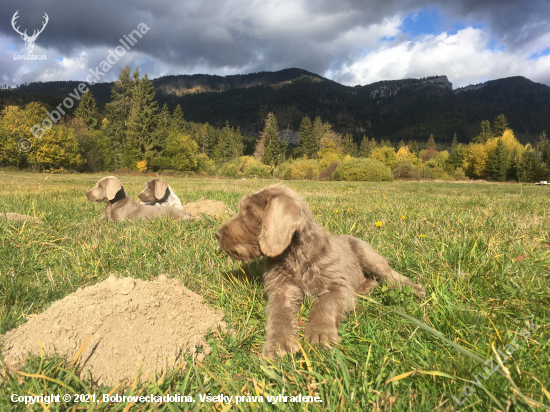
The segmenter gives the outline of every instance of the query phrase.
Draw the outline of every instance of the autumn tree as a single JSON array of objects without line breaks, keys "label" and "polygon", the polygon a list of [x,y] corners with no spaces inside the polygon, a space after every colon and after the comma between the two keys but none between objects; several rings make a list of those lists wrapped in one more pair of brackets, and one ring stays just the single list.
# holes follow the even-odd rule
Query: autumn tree
[{"label": "autumn tree", "polygon": [[320,116],[316,117],[313,123],[312,130],[313,139],[314,143],[314,151],[312,159],[313,158],[317,158],[318,154],[318,152],[321,148],[321,140],[323,137],[325,133],[325,126],[322,121],[320,117],[318,117]]},{"label": "autumn tree", "polygon": [[84,164],[84,159],[80,156],[80,151],[74,130],[60,125],[59,125],[45,131],[44,136],[33,145],[32,149],[28,154],[28,160],[29,164],[41,170],[46,169],[57,169],[61,168],[70,169],[76,169]]}]

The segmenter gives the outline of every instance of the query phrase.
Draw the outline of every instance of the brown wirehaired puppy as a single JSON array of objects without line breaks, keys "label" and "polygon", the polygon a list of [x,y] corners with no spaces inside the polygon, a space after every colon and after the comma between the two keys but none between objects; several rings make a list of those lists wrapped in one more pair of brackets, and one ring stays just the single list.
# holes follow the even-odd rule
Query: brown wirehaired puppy
[{"label": "brown wirehaired puppy", "polygon": [[141,204],[129,197],[129,196],[121,182],[115,176],[110,176],[99,180],[96,186],[86,193],[87,198],[92,201],[105,201],[107,205],[103,212],[100,220],[107,219],[119,222],[122,221],[136,219],[152,219],[158,216],[167,215],[176,220],[183,219],[190,219],[190,215],[182,209],[174,207],[157,205],[153,206]]},{"label": "brown wirehaired puppy", "polygon": [[422,285],[412,283],[408,278],[397,273],[390,268],[385,258],[381,256],[366,242],[348,235],[331,235],[324,227],[317,223],[307,204],[292,189],[279,185],[272,185],[242,199],[239,204],[239,213],[231,220],[223,224],[215,234],[222,249],[235,259],[246,261],[265,256],[264,286],[268,296],[268,304],[266,308],[266,342],[261,353],[266,358],[298,351],[295,314],[305,295],[309,294],[315,298],[311,309],[309,322],[305,329],[305,337],[311,343],[326,344],[339,341],[338,326],[345,318],[348,311],[354,308],[355,294],[368,294],[378,285],[377,280],[383,281],[394,287],[401,285],[412,285],[414,293],[422,298],[426,296]]},{"label": "brown wirehaired puppy", "polygon": [[173,190],[163,178],[154,178],[145,183],[144,190],[137,195],[143,204],[152,205],[172,206],[174,207],[183,208],[181,201],[175,194]]}]

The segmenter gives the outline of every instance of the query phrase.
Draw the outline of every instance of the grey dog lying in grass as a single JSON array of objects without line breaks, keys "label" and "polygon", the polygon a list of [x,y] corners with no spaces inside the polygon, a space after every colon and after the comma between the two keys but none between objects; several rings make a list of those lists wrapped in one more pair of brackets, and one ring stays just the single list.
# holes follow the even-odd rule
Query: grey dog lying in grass
[{"label": "grey dog lying in grass", "polygon": [[105,201],[107,205],[103,212],[100,220],[107,219],[119,222],[122,221],[136,219],[152,219],[159,216],[167,215],[176,220],[185,219],[190,219],[190,215],[182,209],[170,206],[152,205],[144,205],[130,198],[121,182],[115,176],[110,176],[99,180],[95,187],[86,193],[87,198],[92,201]]},{"label": "grey dog lying in grass", "polygon": [[154,178],[145,183],[144,190],[137,195],[143,204],[150,205],[172,206],[174,207],[183,208],[182,204],[180,200],[166,181],[161,178]]},{"label": "grey dog lying in grass", "polygon": [[420,297],[426,297],[423,286],[392,270],[385,259],[364,241],[348,235],[332,235],[316,221],[306,202],[290,189],[280,185],[274,184],[242,199],[239,205],[239,213],[231,220],[223,224],[216,233],[221,248],[235,259],[246,261],[265,256],[264,286],[268,297],[268,304],[266,308],[266,342],[261,353],[266,358],[298,351],[295,314],[305,295],[310,294],[315,298],[311,310],[308,324],[305,329],[305,337],[311,344],[339,342],[338,326],[345,318],[348,311],[354,309],[355,293],[368,294],[378,285],[377,280],[384,282],[393,287],[411,285],[415,294]]}]

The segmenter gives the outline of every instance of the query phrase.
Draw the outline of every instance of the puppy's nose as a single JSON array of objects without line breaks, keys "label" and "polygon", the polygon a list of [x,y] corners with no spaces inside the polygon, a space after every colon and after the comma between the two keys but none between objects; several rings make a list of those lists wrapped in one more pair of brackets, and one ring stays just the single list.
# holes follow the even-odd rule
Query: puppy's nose
[{"label": "puppy's nose", "polygon": [[221,230],[217,230],[215,233],[215,235],[217,239],[218,240],[219,240],[222,234],[222,231]]}]

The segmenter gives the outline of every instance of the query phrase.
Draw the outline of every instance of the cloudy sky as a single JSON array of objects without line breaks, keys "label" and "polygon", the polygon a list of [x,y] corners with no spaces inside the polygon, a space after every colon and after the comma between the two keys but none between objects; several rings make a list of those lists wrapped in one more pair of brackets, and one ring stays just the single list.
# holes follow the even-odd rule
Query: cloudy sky
[{"label": "cloudy sky", "polygon": [[[381,80],[422,77],[446,74],[455,88],[493,79],[520,75],[550,86],[550,0],[451,0],[441,1],[419,0],[275,0],[271,1],[249,0],[58,0],[3,0],[0,4],[0,84],[19,84],[25,82],[59,80],[82,80],[106,58],[110,50],[120,45],[119,40],[143,23],[151,29],[102,77],[106,81],[115,80],[126,63],[153,78],[165,75],[205,73],[223,75],[278,70],[293,67],[305,69],[347,85],[366,84]],[[19,30],[28,34],[42,27],[44,12],[49,15],[49,23],[37,38],[33,54],[46,55],[47,61],[16,61],[13,56],[26,54],[25,43],[12,27],[12,18],[17,9]]]}]

